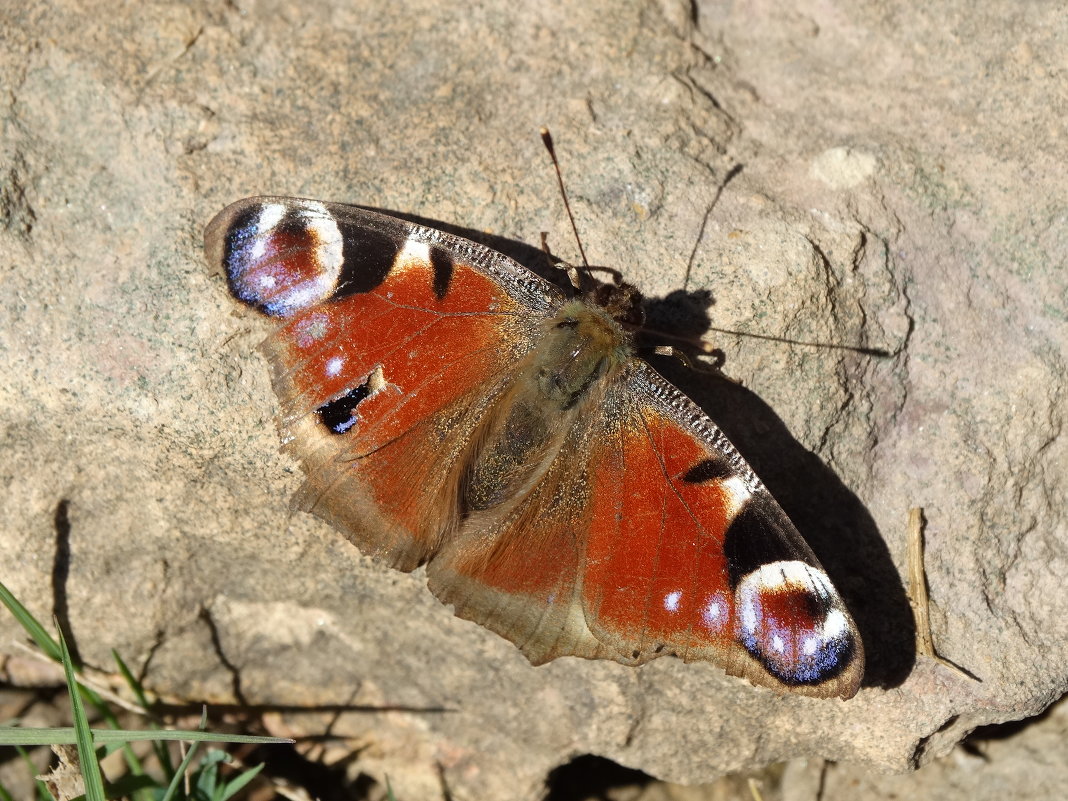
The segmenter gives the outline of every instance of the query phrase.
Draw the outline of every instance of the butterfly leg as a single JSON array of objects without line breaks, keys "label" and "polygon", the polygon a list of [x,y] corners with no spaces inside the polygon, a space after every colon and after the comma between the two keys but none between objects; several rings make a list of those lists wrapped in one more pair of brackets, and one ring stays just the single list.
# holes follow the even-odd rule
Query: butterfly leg
[{"label": "butterfly leg", "polygon": [[713,363],[696,362],[684,351],[671,345],[659,345],[651,347],[655,355],[675,358],[687,368],[696,372],[713,375],[738,386],[744,386],[743,382],[728,375],[722,369],[724,358],[723,352],[716,349],[710,349],[706,352],[713,356]]}]

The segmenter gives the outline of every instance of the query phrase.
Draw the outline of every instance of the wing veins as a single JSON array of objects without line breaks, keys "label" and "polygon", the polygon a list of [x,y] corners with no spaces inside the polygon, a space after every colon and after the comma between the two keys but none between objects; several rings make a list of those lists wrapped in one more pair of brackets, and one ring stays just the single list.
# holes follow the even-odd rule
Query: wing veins
[{"label": "wing veins", "polygon": [[674,486],[671,481],[660,451],[656,446],[645,415],[639,410],[638,414],[642,421],[643,428],[649,441],[657,460],[662,474],[666,483],[680,503],[686,511],[688,515],[704,536],[708,536],[707,532],[689,505]]},{"label": "wing veins", "polygon": [[[704,526],[688,504],[675,487],[670,478],[660,450],[656,446],[645,414],[639,408],[638,413],[647,438],[660,466],[661,472],[665,482],[695,525],[699,533],[707,539],[709,535]],[[691,564],[691,584],[690,588],[696,601],[696,587],[698,579],[696,567]],[[661,514],[660,544],[663,544],[665,511],[666,506],[662,505]],[[693,623],[687,627],[687,640],[692,639]],[[658,564],[656,569],[659,570],[659,556],[660,548],[658,548]]]},{"label": "wing veins", "polygon": [[[388,358],[416,339],[423,336],[437,324],[442,320],[431,320],[414,334],[397,342],[395,346],[384,352],[381,359],[367,371],[366,375],[370,375],[376,367],[386,368]],[[466,352],[444,365],[443,369],[431,375],[431,377],[408,392],[410,394],[416,392],[434,378],[463,359],[496,349],[495,345]],[[313,354],[298,362],[284,373],[279,374],[279,378],[288,379],[314,359],[323,349],[319,349]],[[367,350],[354,351],[350,354],[358,357],[366,356]],[[302,417],[309,412],[298,412],[287,419]],[[309,395],[309,390],[301,393],[297,397],[305,397]]]},{"label": "wing veins", "polygon": [[453,311],[433,309],[421,306],[399,303],[376,290],[369,293],[397,309],[413,311],[421,311],[441,317],[470,317],[475,316],[498,317],[520,317],[525,315],[521,312],[503,311]]}]

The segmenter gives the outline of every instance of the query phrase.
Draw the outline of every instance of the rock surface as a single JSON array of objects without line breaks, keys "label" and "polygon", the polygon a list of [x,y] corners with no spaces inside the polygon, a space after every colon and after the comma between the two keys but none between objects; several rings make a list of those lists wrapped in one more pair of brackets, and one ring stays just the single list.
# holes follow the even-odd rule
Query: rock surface
[{"label": "rock surface", "polygon": [[[974,727],[1036,715],[1068,686],[1065,374],[1068,262],[1065,17],[1054,4],[857,2],[741,3],[698,2],[405,4],[269,2],[114,4],[58,2],[0,9],[3,136],[0,140],[0,485],[3,489],[1,578],[37,615],[67,620],[84,660],[105,666],[112,646],[143,669],[152,689],[187,699],[290,705],[357,704],[332,729],[362,745],[361,770],[389,774],[399,797],[432,797],[444,779],[456,799],[536,798],[550,768],[589,752],[676,782],[706,782],[725,772],[805,755],[848,762],[852,772],[905,771],[948,752]],[[808,538],[857,616],[871,661],[863,690],[849,703],[777,697],[705,666],[660,659],[640,669],[568,659],[533,669],[510,643],[453,616],[427,593],[422,575],[395,574],[365,559],[324,524],[288,509],[300,470],[278,452],[266,366],[254,349],[265,329],[235,310],[201,256],[201,228],[227,202],[249,194],[294,194],[392,209],[480,233],[535,268],[540,230],[563,257],[576,257],[537,129],[553,128],[585,245],[595,263],[618,267],[650,297],[650,318],[662,329],[700,334],[722,350],[737,387],[663,360],[654,363],[719,421]],[[981,682],[917,655],[904,583],[907,509],[925,507],[933,633],[938,650]],[[310,713],[286,724],[315,732],[334,717]],[[886,357],[796,342],[881,348]],[[3,644],[18,634],[4,618]]]}]

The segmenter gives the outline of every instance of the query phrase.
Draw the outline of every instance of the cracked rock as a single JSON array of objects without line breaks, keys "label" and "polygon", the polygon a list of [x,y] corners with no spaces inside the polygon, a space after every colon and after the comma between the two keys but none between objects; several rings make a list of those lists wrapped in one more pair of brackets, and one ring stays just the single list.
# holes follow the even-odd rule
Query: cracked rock
[{"label": "cracked rock", "polygon": [[[456,799],[538,798],[550,771],[579,754],[597,754],[663,779],[689,784],[799,756],[849,762],[849,776],[909,770],[945,757],[972,729],[1038,714],[1068,686],[1068,565],[1064,420],[1068,240],[1062,48],[1068,22],[1051,4],[943,2],[936,12],[899,2],[771,4],[651,3],[321,3],[311,15],[297,2],[129,5],[58,2],[3,10],[0,168],[0,456],[2,581],[43,620],[60,604],[84,660],[107,667],[112,647],[142,669],[150,689],[190,700],[312,707],[290,726],[313,731],[319,705],[358,705],[336,724],[404,798],[430,797],[444,779]],[[562,257],[577,256],[537,130],[552,127],[587,253],[640,286],[659,329],[702,338],[720,351],[729,383],[663,358],[654,363],[718,421],[805,534],[856,616],[870,661],[862,691],[848,702],[776,696],[707,666],[661,658],[639,669],[567,658],[534,669],[509,642],[453,616],[426,591],[424,574],[399,575],[363,557],[326,525],[288,507],[300,480],[297,464],[279,453],[259,322],[237,312],[201,255],[202,227],[220,208],[245,194],[294,194],[395,210],[483,235],[537,270],[539,232]],[[919,656],[904,582],[907,511],[924,507],[933,638],[938,650],[981,682]],[[66,503],[66,548],[58,547],[57,506]],[[5,643],[18,635],[12,620],[2,621]]]}]

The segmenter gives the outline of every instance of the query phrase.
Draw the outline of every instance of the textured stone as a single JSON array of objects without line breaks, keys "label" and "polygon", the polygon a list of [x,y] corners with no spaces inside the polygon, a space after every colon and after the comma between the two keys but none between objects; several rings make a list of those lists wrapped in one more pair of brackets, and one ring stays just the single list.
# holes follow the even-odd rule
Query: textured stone
[{"label": "textured stone", "polygon": [[[1064,692],[1068,678],[1064,406],[1068,303],[1064,49],[1068,23],[1054,4],[811,2],[796,4],[660,3],[164,3],[124,5],[63,2],[0,9],[0,119],[0,456],[2,580],[39,615],[67,617],[83,658],[103,666],[117,647],[158,691],[193,700],[299,705],[360,704],[338,724],[407,798],[438,788],[437,762],[456,799],[536,797],[548,771],[578,753],[596,753],[668,780],[692,783],[799,755],[849,761],[855,771],[902,771],[947,753],[974,727],[1034,715]],[[553,128],[587,251],[596,263],[618,267],[650,297],[650,320],[673,333],[708,334],[738,387],[662,359],[655,364],[719,421],[805,533],[856,614],[870,657],[862,692],[848,703],[777,697],[705,666],[660,659],[640,669],[568,659],[533,669],[507,641],[449,615],[415,576],[392,573],[363,558],[326,526],[287,507],[300,471],[278,452],[259,323],[235,310],[201,257],[201,228],[223,204],[250,193],[294,194],[392,209],[480,233],[537,269],[540,230],[563,257],[576,256],[537,131]],[[934,642],[980,683],[914,654],[911,615],[903,587],[908,507],[925,507]],[[882,348],[882,359],[829,346]]]}]

